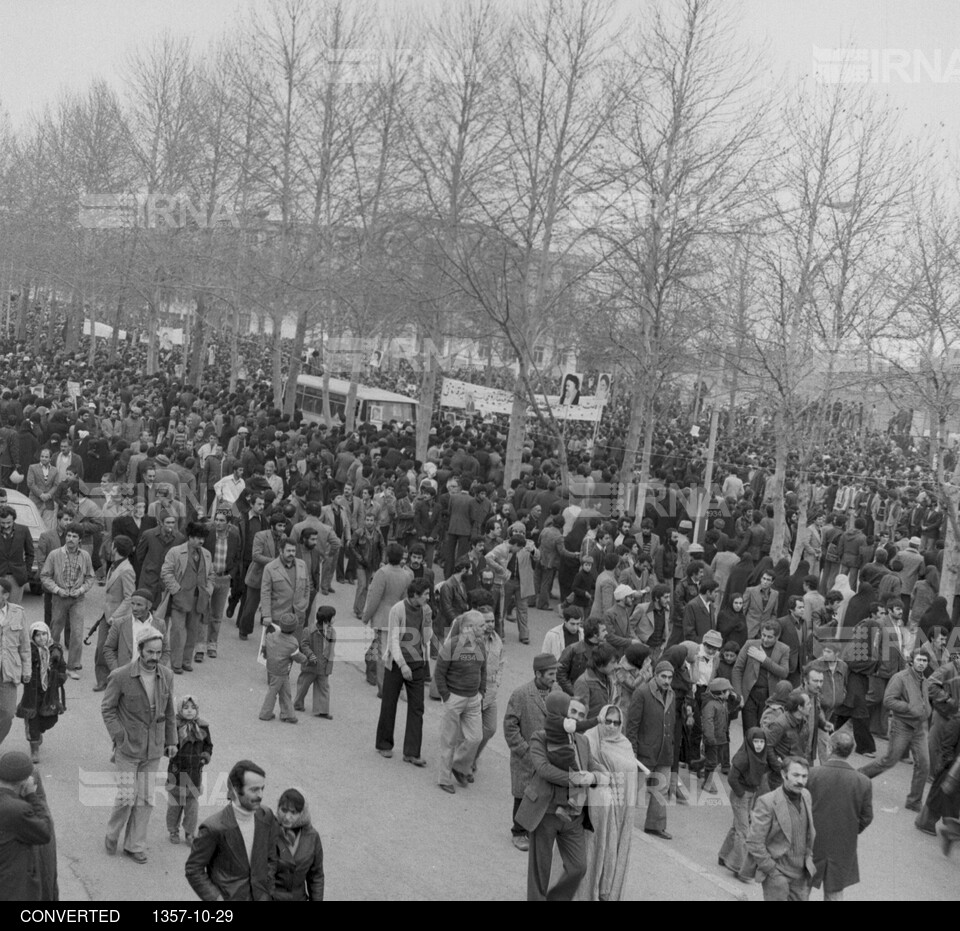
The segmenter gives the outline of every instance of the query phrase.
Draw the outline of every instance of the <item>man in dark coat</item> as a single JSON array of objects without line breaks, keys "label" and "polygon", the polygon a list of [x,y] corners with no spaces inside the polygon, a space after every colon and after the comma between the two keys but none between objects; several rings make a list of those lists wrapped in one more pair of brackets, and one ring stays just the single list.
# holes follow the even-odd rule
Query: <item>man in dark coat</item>
[{"label": "man in dark coat", "polygon": [[821,766],[810,769],[807,786],[812,799],[813,820],[816,833],[813,850],[813,855],[816,871],[812,885],[817,888],[824,884],[824,901],[843,901],[843,890],[859,882],[857,838],[872,822],[872,785],[869,779],[856,771],[847,761],[854,748],[854,739],[849,733],[842,731],[831,736],[831,758]]},{"label": "man in dark coat", "polygon": [[654,679],[635,689],[627,714],[625,735],[630,741],[637,759],[649,770],[647,785],[647,810],[644,831],[667,840],[673,839],[666,829],[667,818],[666,801],[674,752],[674,735],[677,705],[672,685],[674,668],[668,661],[661,661],[655,668]]},{"label": "man in dark coat", "polygon": [[185,877],[202,901],[271,901],[274,890],[278,853],[279,827],[273,813],[261,807],[265,778],[264,770],[249,760],[240,760],[229,773],[230,804],[201,824],[185,866]]},{"label": "man in dark coat", "polygon": [[32,762],[28,755],[19,751],[8,751],[0,755],[0,901],[44,901],[43,878],[43,867],[39,860],[43,846],[49,843],[53,836],[53,827],[49,811],[43,797],[39,792]]},{"label": "man in dark coat", "polygon": [[[591,771],[591,757],[588,740],[581,734],[573,733],[577,758],[582,768],[578,771],[560,769],[548,760],[546,730],[540,730],[530,740],[530,755],[535,773],[534,779],[526,788],[516,816],[516,821],[530,833],[530,847],[528,857],[527,901],[571,901],[586,871],[586,847],[584,830],[592,830],[586,805],[577,815],[568,814],[564,820],[556,814],[556,810],[567,803],[570,789],[591,787],[598,779]],[[560,692],[548,697],[547,708],[548,717],[554,710],[575,721],[585,720],[587,710],[581,702]],[[564,873],[553,887],[549,889],[554,843],[559,847]]]},{"label": "man in dark coat", "polygon": [[535,774],[530,752],[530,741],[535,733],[543,729],[546,716],[545,698],[552,692],[560,690],[556,682],[557,670],[557,660],[552,654],[539,654],[533,662],[534,679],[519,687],[511,694],[503,721],[503,734],[510,751],[510,766],[513,809],[512,842],[517,849],[525,852],[530,848],[526,829],[517,823],[516,816],[526,787],[533,779]]}]

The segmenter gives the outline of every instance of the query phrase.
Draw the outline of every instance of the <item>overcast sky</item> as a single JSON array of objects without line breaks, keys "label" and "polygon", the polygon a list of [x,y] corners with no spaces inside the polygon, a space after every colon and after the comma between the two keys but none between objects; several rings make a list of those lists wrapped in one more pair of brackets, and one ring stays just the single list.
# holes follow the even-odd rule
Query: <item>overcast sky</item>
[{"label": "overcast sky", "polygon": [[[853,46],[870,52],[878,86],[903,113],[906,129],[917,133],[928,123],[951,144],[960,139],[960,0],[742,0],[732,4],[745,36],[768,49],[771,70],[766,79],[774,86],[782,86],[783,74],[794,77],[813,74],[815,54],[824,62],[834,49]],[[96,76],[116,84],[128,54],[140,43],[167,29],[191,35],[202,45],[237,21],[239,11],[264,0],[0,0],[0,101],[18,124],[55,97],[63,86],[81,90]],[[939,81],[928,76],[916,51],[935,67],[940,55]]]}]

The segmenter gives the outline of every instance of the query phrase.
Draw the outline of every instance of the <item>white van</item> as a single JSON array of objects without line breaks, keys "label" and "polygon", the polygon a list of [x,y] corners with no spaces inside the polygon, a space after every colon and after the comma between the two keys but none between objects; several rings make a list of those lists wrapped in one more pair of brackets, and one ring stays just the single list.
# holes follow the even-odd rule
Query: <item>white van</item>
[{"label": "white van", "polygon": [[[411,397],[358,383],[356,387],[356,423],[368,422],[378,427],[391,421],[416,423],[419,402]],[[296,403],[303,413],[304,422],[321,423],[323,419],[323,377],[303,374],[298,377]],[[329,385],[330,414],[345,420],[346,402],[350,384],[347,380],[330,377]]]}]

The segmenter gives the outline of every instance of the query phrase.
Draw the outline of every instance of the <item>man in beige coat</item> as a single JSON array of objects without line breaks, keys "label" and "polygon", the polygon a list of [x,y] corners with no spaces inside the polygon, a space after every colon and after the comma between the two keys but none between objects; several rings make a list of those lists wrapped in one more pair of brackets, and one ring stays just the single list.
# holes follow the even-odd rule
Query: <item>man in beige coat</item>
[{"label": "man in beige coat", "polygon": [[173,671],[177,674],[193,669],[193,660],[203,661],[203,654],[193,655],[200,626],[209,606],[214,587],[211,553],[203,547],[208,532],[205,523],[194,521],[187,526],[187,542],[171,548],[166,554],[161,571],[161,581],[171,597],[170,628],[170,652]]},{"label": "man in beige coat", "polygon": [[263,625],[269,625],[274,618],[279,619],[290,612],[297,618],[296,637],[298,641],[302,638],[306,613],[309,606],[310,584],[305,561],[296,557],[297,543],[289,538],[283,538],[279,548],[281,554],[264,567],[261,583],[261,599],[260,603]]}]

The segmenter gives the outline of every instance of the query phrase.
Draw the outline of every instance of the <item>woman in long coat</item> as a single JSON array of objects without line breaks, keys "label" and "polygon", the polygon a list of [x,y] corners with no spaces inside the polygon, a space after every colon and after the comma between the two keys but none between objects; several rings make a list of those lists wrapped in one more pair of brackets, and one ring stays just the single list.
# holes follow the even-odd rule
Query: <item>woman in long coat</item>
[{"label": "woman in long coat", "polygon": [[630,742],[623,734],[624,714],[617,705],[609,704],[600,709],[597,726],[584,733],[589,743],[593,771],[605,774],[607,778],[598,779],[598,786],[589,790],[588,801],[593,831],[585,832],[587,868],[574,899],[581,901],[620,901],[629,865],[639,782],[637,761]]}]

